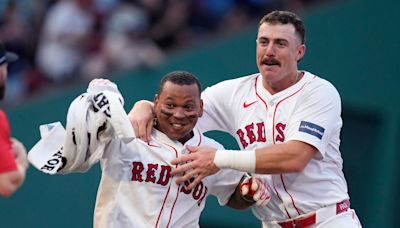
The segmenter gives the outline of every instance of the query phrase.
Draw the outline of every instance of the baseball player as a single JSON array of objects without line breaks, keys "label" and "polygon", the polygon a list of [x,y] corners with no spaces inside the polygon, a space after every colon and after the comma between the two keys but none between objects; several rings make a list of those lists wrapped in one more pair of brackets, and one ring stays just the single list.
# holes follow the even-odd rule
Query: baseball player
[{"label": "baseball player", "polygon": [[[10,127],[5,113],[0,109],[0,196],[4,197],[8,197],[14,193],[22,184],[25,178],[25,174],[28,167],[28,162],[26,156],[26,150],[22,143],[15,139],[10,137]],[[14,61],[18,58],[16,54],[10,52],[6,52],[4,46],[0,42],[0,100],[3,99],[5,92],[7,77],[7,71],[8,63]]]},{"label": "baseball player", "polygon": [[[285,11],[273,11],[260,20],[257,41],[257,62],[259,73],[231,80],[224,81],[206,89],[201,95],[204,102],[204,115],[199,120],[199,127],[202,131],[217,130],[227,132],[236,138],[242,151],[223,150],[204,146],[189,148],[190,154],[173,160],[172,164],[187,163],[170,172],[174,174],[184,173],[183,177],[178,178],[177,184],[191,178],[196,178],[189,186],[189,190],[206,176],[226,168],[255,173],[271,187],[271,201],[264,207],[252,206],[253,213],[262,221],[264,227],[362,227],[354,211],[350,206],[347,184],[342,169],[342,160],[339,149],[340,140],[339,138],[342,125],[340,96],[334,86],[327,81],[307,71],[298,71],[297,64],[305,55],[305,31],[302,20],[293,13]],[[143,123],[148,118],[149,105],[145,102],[139,102],[132,112],[131,120],[136,124],[139,117]],[[138,135],[145,140],[148,128],[134,128]]]},{"label": "baseball player", "polygon": [[[94,215],[94,227],[199,227],[200,214],[205,205],[206,197],[211,194],[217,197],[220,204],[243,210],[253,204],[264,205],[268,202],[270,197],[268,188],[264,181],[254,177],[244,176],[243,172],[232,170],[223,170],[202,180],[192,189],[188,189],[189,181],[179,184],[174,183],[177,178],[170,174],[175,165],[171,165],[170,161],[186,153],[186,145],[194,146],[205,145],[223,149],[221,145],[215,141],[202,135],[200,131],[194,127],[202,113],[202,102],[200,98],[200,84],[195,76],[187,72],[177,71],[167,74],[161,81],[158,95],[154,99],[154,103],[156,119],[149,143],[136,139],[127,144],[118,138],[111,139],[105,147],[100,159],[102,175],[98,190]],[[103,86],[110,82],[98,79],[89,84],[93,86],[99,85]]]}]

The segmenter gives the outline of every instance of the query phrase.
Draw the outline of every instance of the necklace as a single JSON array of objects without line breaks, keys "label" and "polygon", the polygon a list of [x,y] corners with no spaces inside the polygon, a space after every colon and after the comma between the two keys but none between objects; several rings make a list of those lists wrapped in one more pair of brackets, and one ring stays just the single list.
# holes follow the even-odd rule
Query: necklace
[{"label": "necklace", "polygon": [[299,75],[299,73],[297,72],[294,80],[293,85],[297,83]]},{"label": "necklace", "polygon": [[[297,72],[295,79],[294,85],[295,84],[298,82],[300,74],[301,75],[303,74],[301,72]],[[301,77],[300,78],[301,80]]]}]

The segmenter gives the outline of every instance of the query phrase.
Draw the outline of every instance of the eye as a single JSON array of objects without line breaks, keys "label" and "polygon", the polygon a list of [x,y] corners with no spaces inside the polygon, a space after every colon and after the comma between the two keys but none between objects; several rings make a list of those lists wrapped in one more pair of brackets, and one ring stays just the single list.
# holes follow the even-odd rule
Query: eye
[{"label": "eye", "polygon": [[283,40],[278,40],[276,43],[278,47],[283,47],[287,46],[287,42],[286,42]]},{"label": "eye", "polygon": [[259,45],[263,47],[268,46],[268,40],[266,39],[258,39],[257,41]]},{"label": "eye", "polygon": [[171,103],[166,103],[165,106],[169,109],[173,109],[174,107],[175,106]]},{"label": "eye", "polygon": [[187,105],[183,108],[187,111],[193,111],[194,110],[194,106],[192,105]]}]

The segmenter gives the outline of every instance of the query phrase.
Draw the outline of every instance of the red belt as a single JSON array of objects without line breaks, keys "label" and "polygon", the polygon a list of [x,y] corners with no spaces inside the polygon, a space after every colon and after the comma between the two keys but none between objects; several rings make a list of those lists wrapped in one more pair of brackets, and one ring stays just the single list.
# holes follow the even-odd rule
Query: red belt
[{"label": "red belt", "polygon": [[[316,224],[318,211],[316,211],[311,214],[304,217],[294,219],[277,223],[283,228],[303,228]],[[335,210],[336,208],[336,214],[339,214],[346,211],[350,208],[350,204],[349,200],[345,200],[338,203],[337,204],[330,207],[318,209],[321,210]],[[319,218],[320,222],[324,219]]]}]

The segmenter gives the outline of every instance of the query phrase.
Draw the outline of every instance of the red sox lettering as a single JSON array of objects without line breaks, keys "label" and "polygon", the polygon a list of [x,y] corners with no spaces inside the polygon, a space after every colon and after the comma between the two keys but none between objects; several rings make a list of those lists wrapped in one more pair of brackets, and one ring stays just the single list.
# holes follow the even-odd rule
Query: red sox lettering
[{"label": "red sox lettering", "polygon": [[198,200],[197,204],[198,204],[199,207],[201,204],[201,203],[207,194],[208,188],[201,182],[192,190],[188,190],[187,187],[190,183],[189,181],[185,181],[183,186],[181,188],[180,192],[187,194],[187,195],[192,194],[193,199]]},{"label": "red sox lettering", "polygon": [[279,123],[275,125],[275,128],[278,134],[277,135],[275,139],[275,142],[284,142],[285,138],[284,131],[286,127],[286,124],[280,123]]},{"label": "red sox lettering", "polygon": [[160,173],[158,178],[156,182],[156,175],[155,171],[159,169],[158,168],[159,164],[147,164],[147,171],[145,172],[146,176],[145,180],[143,180],[142,175],[143,172],[145,168],[142,162],[133,162],[132,165],[133,165],[132,172],[132,176],[131,180],[133,181],[144,182],[142,181],[156,183],[160,185],[165,186],[169,183],[170,177],[171,177],[170,172],[172,168],[170,166],[162,165],[160,167]]},{"label": "red sox lettering", "polygon": [[[244,149],[245,148],[249,145],[257,141],[258,142],[265,142],[266,140],[265,133],[265,129],[264,122],[260,122],[255,124],[253,123],[250,124],[245,126],[244,129],[238,129],[236,132],[239,137],[241,143]],[[254,128],[256,125],[256,131]]]},{"label": "red sox lettering", "polygon": [[[266,136],[266,132],[264,122],[260,122],[258,123],[252,123],[247,125],[242,129],[238,129],[236,132],[242,145],[243,149],[244,149],[249,145],[254,143],[255,142],[265,142],[267,141]],[[284,142],[285,138],[284,131],[286,127],[286,124],[280,123],[280,122],[275,125],[275,129],[277,134],[275,137],[275,141],[278,142]]]},{"label": "red sox lettering", "polygon": [[[145,182],[149,182],[163,186],[166,186],[170,182],[171,176],[170,171],[171,173],[172,168],[171,166],[165,165],[154,164],[150,163],[146,165],[139,161],[132,162],[132,166],[133,164],[132,171],[132,176],[131,181]],[[187,187],[191,182],[187,181],[181,187],[180,192],[189,195],[191,194],[193,199],[198,201],[198,206],[199,206],[207,194],[208,189],[201,181],[193,190],[188,190]]]}]

